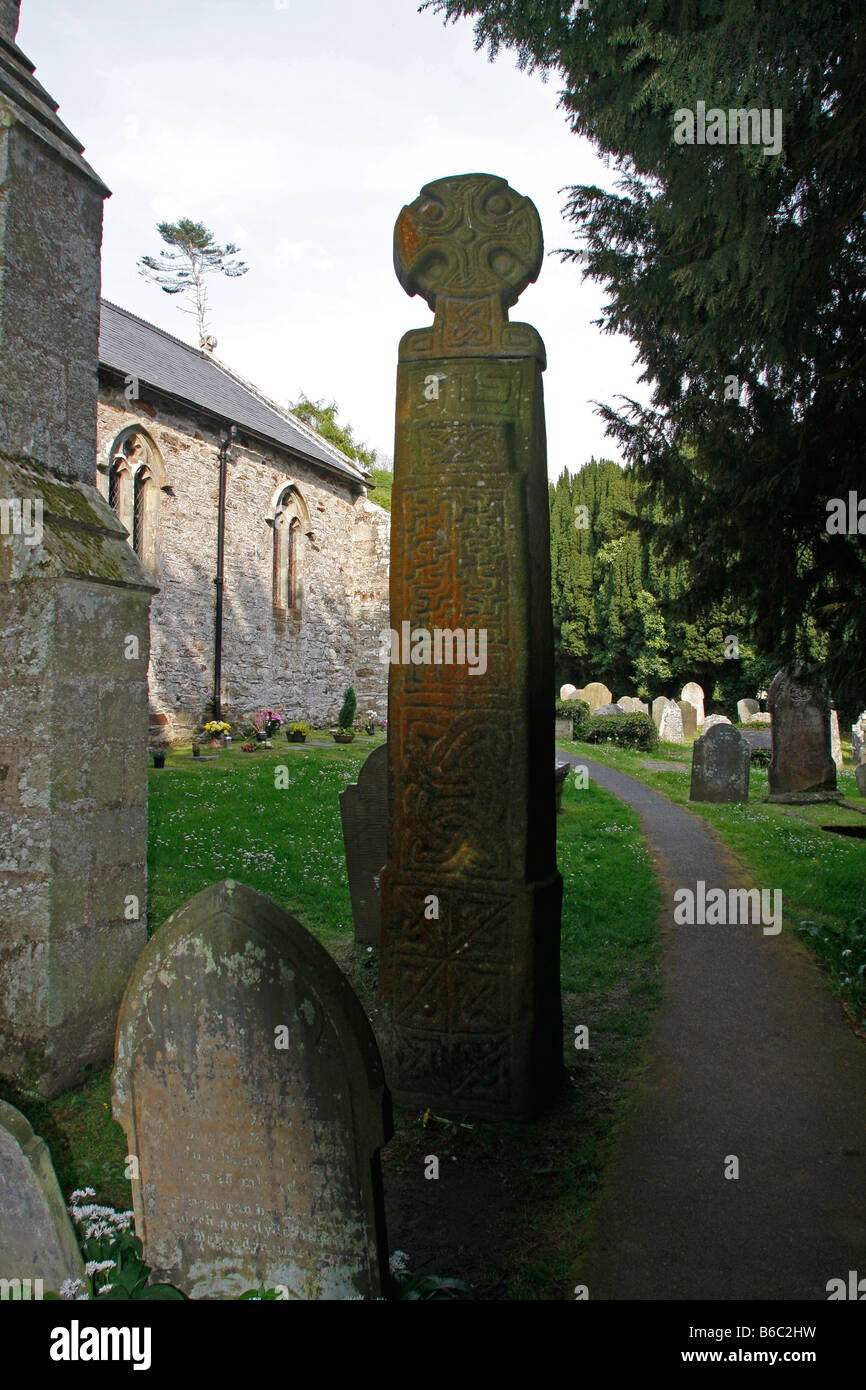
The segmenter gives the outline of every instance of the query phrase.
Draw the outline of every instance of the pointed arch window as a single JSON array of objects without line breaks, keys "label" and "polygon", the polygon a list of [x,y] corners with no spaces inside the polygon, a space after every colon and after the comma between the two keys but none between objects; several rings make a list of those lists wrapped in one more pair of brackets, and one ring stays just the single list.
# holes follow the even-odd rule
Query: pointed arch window
[{"label": "pointed arch window", "polygon": [[296,486],[290,486],[283,491],[277,501],[274,518],[273,603],[275,610],[300,619],[303,601],[304,541],[310,534],[309,516],[302,496]]},{"label": "pointed arch window", "polygon": [[117,513],[119,519],[129,534],[130,544],[143,563],[155,574],[158,568],[158,529],[161,491],[165,488],[165,468],[158,449],[146,431],[138,426],[131,426],[121,432],[110,447],[107,473],[107,501]]}]

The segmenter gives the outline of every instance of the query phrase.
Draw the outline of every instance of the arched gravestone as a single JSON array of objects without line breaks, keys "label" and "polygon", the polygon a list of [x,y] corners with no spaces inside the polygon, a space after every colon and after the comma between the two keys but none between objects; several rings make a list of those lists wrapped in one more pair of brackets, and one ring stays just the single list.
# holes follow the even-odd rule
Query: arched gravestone
[{"label": "arched gravestone", "polygon": [[696,736],[698,731],[697,716],[697,709],[688,701],[682,700],[677,703],[681,716],[682,728],[684,739],[692,738]]},{"label": "arched gravestone", "polygon": [[290,913],[248,888],[226,879],[191,898],[152,938],[135,967],[119,1014],[112,1108],[139,1163],[140,1179],[132,1182],[136,1229],[157,1278],[173,1283],[194,1298],[235,1298],[249,1288],[282,1286],[302,1300],[381,1296],[388,1266],[378,1151],[391,1134],[390,1102],[372,1029],[356,995],[331,957]]},{"label": "arched gravestone", "polygon": [[[25,1116],[0,1099],[0,1279],[30,1281],[28,1288],[14,1291],[32,1299],[49,1292],[59,1294],[62,1284],[68,1279],[84,1279],[85,1269],[73,1227],[66,1210],[47,1146],[33,1131]],[[35,1281],[42,1281],[41,1289],[37,1288]]]},{"label": "arched gravestone", "polygon": [[696,682],[690,681],[681,689],[680,700],[689,703],[695,707],[698,729],[703,726],[705,711],[705,697],[703,688]]},{"label": "arched gravestone", "polygon": [[381,934],[381,900],[378,877],[387,860],[388,815],[387,766],[388,751],[386,742],[372,752],[361,767],[356,784],[349,784],[339,795],[342,826],[356,942],[378,948]]},{"label": "arched gravestone", "polygon": [[559,942],[562,881],[556,869],[553,723],[549,695],[554,686],[548,499],[541,377],[546,353],[534,327],[508,321],[507,310],[539,272],[543,251],[538,211],[500,177],[472,173],[433,182],[398,216],[394,244],[395,271],[407,294],[421,294],[435,312],[433,325],[404,335],[399,353],[392,526],[390,608],[392,629],[407,621],[423,631],[463,627],[485,632],[487,663],[483,675],[464,665],[391,664],[389,687],[389,863],[382,877],[381,1035],[390,1088],[399,1101],[487,1119],[529,1118],[563,1082],[562,1022],[559,986]]},{"label": "arched gravestone", "polygon": [[589,705],[591,713],[596,713],[601,706],[613,703],[612,692],[603,684],[599,682],[590,682],[583,690],[578,692],[578,697],[583,700]]},{"label": "arched gravestone", "polygon": [[689,800],[716,803],[748,802],[751,755],[750,742],[731,725],[719,723],[714,725],[695,741],[693,748]]}]

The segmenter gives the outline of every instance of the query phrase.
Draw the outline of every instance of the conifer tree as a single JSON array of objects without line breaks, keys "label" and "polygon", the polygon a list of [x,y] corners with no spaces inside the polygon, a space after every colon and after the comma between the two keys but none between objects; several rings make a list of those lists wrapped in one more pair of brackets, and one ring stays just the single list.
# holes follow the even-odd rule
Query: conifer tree
[{"label": "conifer tree", "polygon": [[[763,647],[782,656],[828,653],[835,692],[866,686],[866,558],[859,534],[827,534],[828,502],[866,489],[862,441],[866,432],[866,121],[866,0],[763,0],[690,3],[686,0],[593,0],[587,5],[560,0],[427,0],[448,19],[474,18],[477,47],[516,50],[520,67],[554,74],[563,85],[561,104],[572,127],[612,158],[620,176],[616,192],[589,186],[572,187],[567,207],[582,244],[565,252],[608,291],[602,326],[634,338],[652,394],[648,408],[633,401],[603,409],[611,431],[664,515],[651,520],[670,559],[688,567],[687,597],[694,613],[729,598],[747,607]],[[683,111],[697,116],[699,103],[726,116],[723,142],[676,143]],[[728,112],[766,111],[768,132],[781,120],[781,142],[739,143],[739,118],[729,124]]]}]

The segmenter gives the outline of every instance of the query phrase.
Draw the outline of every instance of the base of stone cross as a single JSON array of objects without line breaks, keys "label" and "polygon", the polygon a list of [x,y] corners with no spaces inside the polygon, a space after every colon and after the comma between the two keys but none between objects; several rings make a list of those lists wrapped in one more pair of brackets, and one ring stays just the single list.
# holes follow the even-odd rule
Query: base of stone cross
[{"label": "base of stone cross", "polygon": [[842,792],[838,790],[814,790],[816,791],[781,793],[769,795],[764,799],[769,803],[798,805],[828,802],[840,802],[842,798]]}]

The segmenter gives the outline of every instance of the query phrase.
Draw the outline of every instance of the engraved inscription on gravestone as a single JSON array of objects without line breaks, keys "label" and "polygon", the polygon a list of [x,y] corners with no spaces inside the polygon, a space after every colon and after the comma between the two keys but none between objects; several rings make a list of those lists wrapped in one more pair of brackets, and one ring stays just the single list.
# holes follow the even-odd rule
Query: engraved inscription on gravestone
[{"label": "engraved inscription on gravestone", "polygon": [[381,1296],[388,1269],[378,1149],[390,1136],[390,1103],[372,1030],[354,992],[330,956],[293,916],[253,890],[227,880],[198,893],[163,925],[138,961],[121,1008],[113,1084],[114,1111],[139,1162],[140,1180],[132,1182],[137,1231],[157,1278],[174,1283],[194,1298],[230,1298],[258,1285],[288,1287],[290,1297],[327,1300]]},{"label": "engraved inscription on gravestone", "polygon": [[356,942],[378,948],[381,934],[381,899],[378,878],[387,859],[388,814],[387,777],[387,744],[383,744],[369,755],[360,770],[357,784],[349,784],[339,795],[342,826]]},{"label": "engraved inscription on gravestone", "polygon": [[[528,1118],[562,1082],[562,1029],[559,987],[559,938],[562,883],[555,862],[554,732],[549,707],[554,680],[550,596],[549,526],[542,395],[543,344],[532,326],[508,322],[507,311],[541,268],[543,239],[536,208],[499,177],[475,174],[437,180],[399,215],[393,263],[406,293],[422,295],[435,312],[433,325],[404,335],[399,353],[390,596],[392,628],[484,630],[488,663],[482,676],[465,665],[391,665],[389,685],[389,861],[382,877],[381,1033],[389,1083],[396,1098],[483,1118]],[[439,919],[425,919],[425,898],[438,897]]]}]

